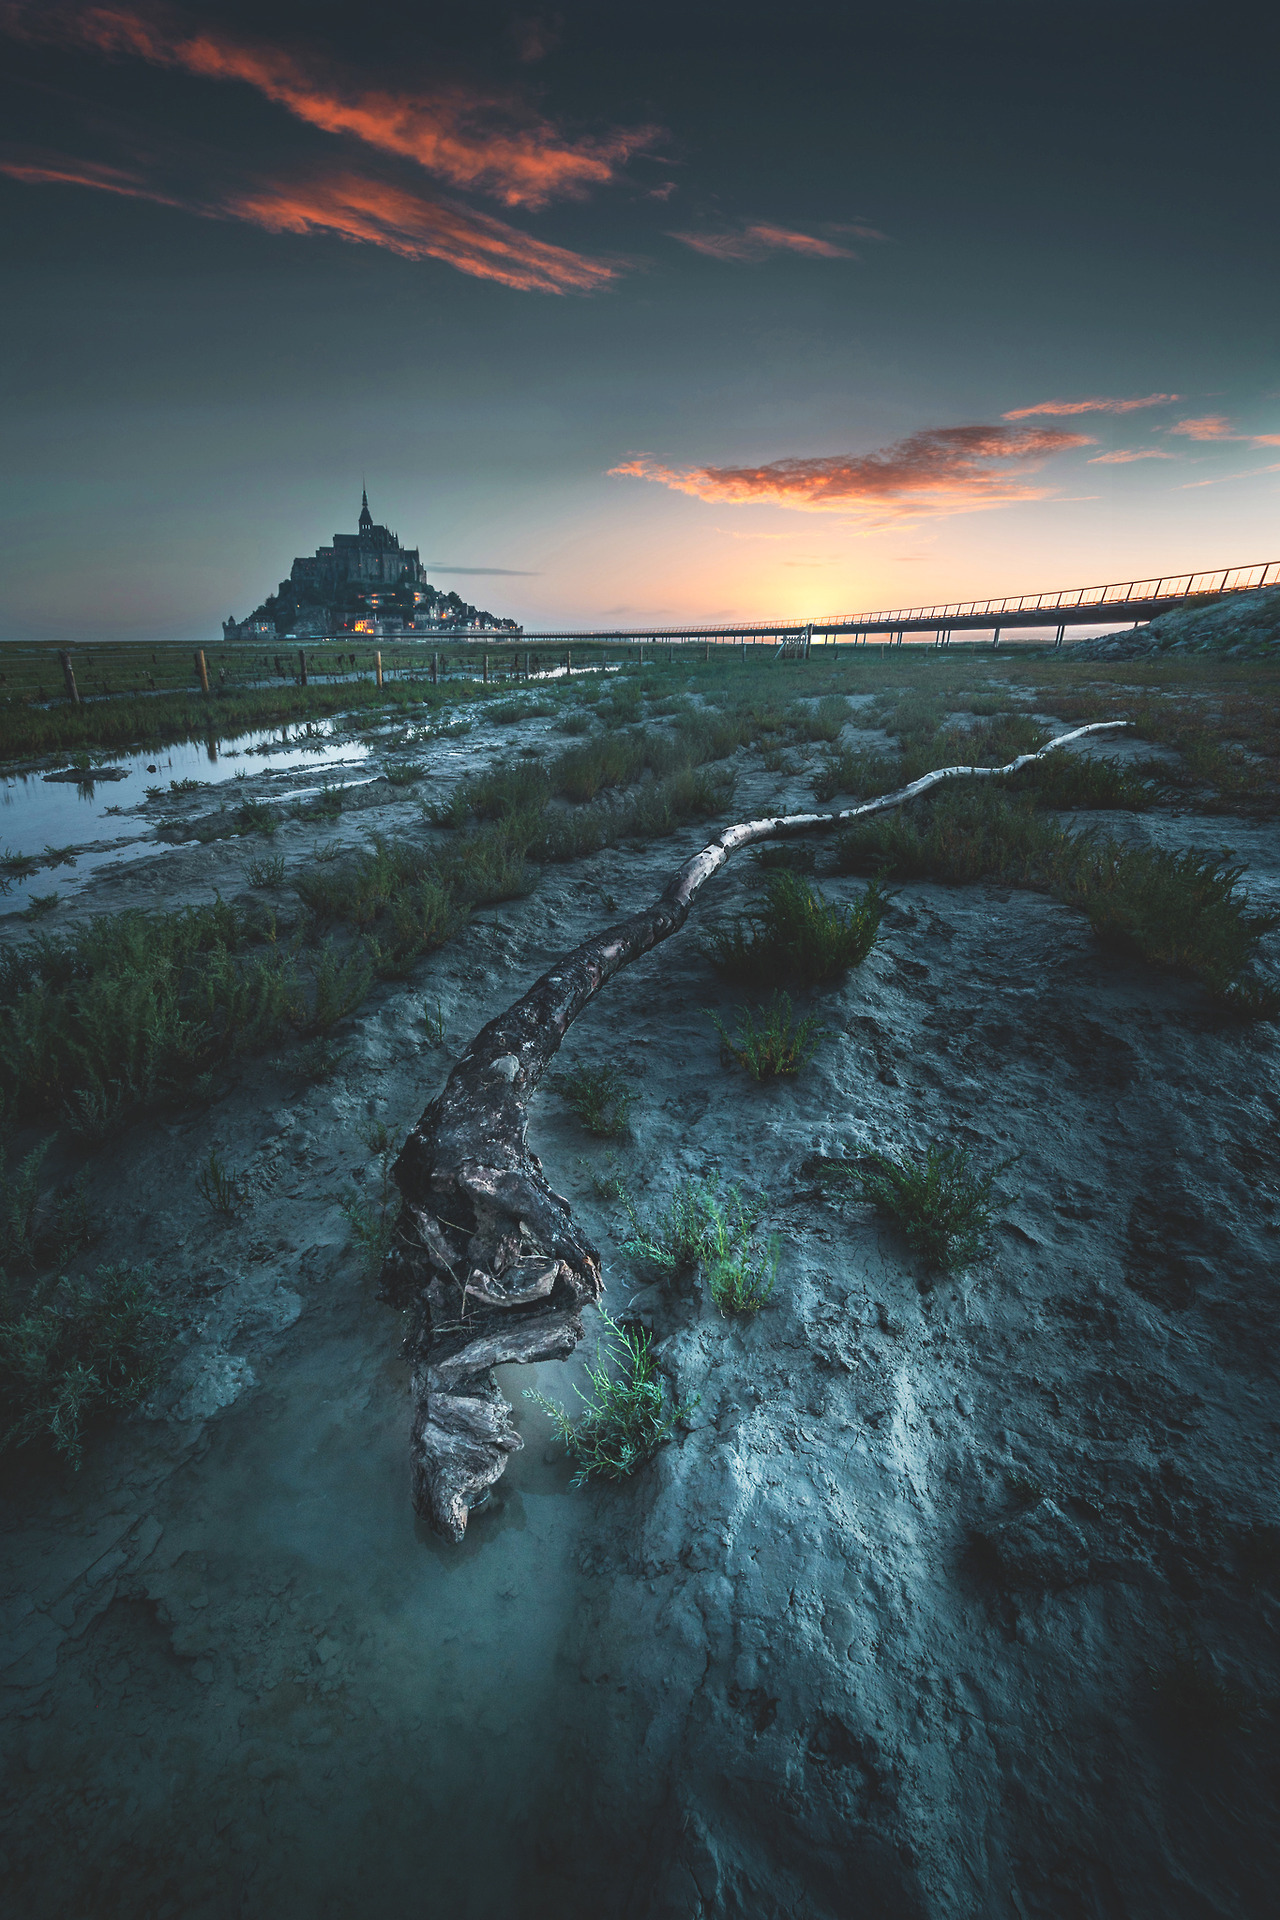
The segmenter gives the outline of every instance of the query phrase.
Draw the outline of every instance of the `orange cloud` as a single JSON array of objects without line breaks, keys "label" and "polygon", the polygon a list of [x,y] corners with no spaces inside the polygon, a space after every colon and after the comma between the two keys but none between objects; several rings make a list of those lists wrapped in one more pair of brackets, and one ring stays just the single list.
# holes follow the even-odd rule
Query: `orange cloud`
[{"label": "orange cloud", "polygon": [[[691,248],[712,257],[732,261],[756,261],[775,251],[790,251],[821,258],[858,258],[851,248],[830,240],[765,222],[753,222],[734,230],[715,233],[677,231],[669,235]],[[834,231],[877,240],[884,239],[883,235],[868,227],[840,225]]]},{"label": "orange cloud", "polygon": [[0,161],[0,172],[31,184],[65,184],[89,187],[177,208],[200,217],[243,221],[276,233],[328,234],[352,243],[374,245],[412,260],[439,259],[467,274],[521,290],[560,294],[594,291],[616,277],[617,267],[536,239],[494,217],[420,195],[350,170],[301,183],[272,183],[205,201],[174,196],[129,170],[45,157],[39,161]]},{"label": "orange cloud", "polygon": [[1179,421],[1168,430],[1173,434],[1183,436],[1199,441],[1233,440],[1249,437],[1233,433],[1230,421],[1223,415],[1215,414]]},{"label": "orange cloud", "polygon": [[1081,401],[1047,401],[1034,406],[1006,412],[1002,417],[1006,420],[1016,420],[1040,416],[1068,416],[1088,413],[1105,412],[1123,414],[1153,406],[1176,402],[1181,396],[1174,394],[1154,394],[1145,397],[1128,399],[1094,398]]},{"label": "orange cloud", "polygon": [[50,158],[43,162],[0,160],[0,173],[24,183],[85,186],[131,198],[140,198],[164,205],[180,207],[185,203],[147,184],[141,176],[126,169],[74,159]]},{"label": "orange cloud", "polygon": [[617,268],[532,237],[493,217],[426,198],[350,172],[303,186],[274,187],[236,197],[225,206],[225,214],[276,232],[332,234],[350,242],[377,245],[411,260],[437,258],[472,276],[493,280],[520,290],[557,293],[594,291],[615,277]]},{"label": "orange cloud", "polygon": [[1091,458],[1086,464],[1123,464],[1152,459],[1169,460],[1177,458],[1174,454],[1161,450],[1118,449]]},{"label": "orange cloud", "polygon": [[609,471],[614,475],[645,478],[707,501],[771,504],[813,511],[835,511],[883,520],[929,517],[986,509],[1044,497],[1048,489],[1029,486],[1024,476],[1050,454],[1094,443],[1089,436],[1060,429],[1009,429],[1001,426],[973,425],[920,431],[899,442],[869,454],[783,459],[755,467],[670,468],[645,456],[635,456]]},{"label": "orange cloud", "polygon": [[601,140],[569,141],[517,96],[452,86],[414,94],[365,88],[325,71],[320,64],[277,48],[250,45],[213,26],[185,31],[162,17],[106,4],[53,14],[20,2],[3,10],[7,28],[23,37],[67,40],[105,54],[131,56],[207,78],[248,84],[307,123],[329,133],[351,136],[381,151],[410,159],[454,187],[483,192],[509,207],[542,208],[555,199],[578,198],[615,178],[619,168],[633,155],[654,145],[657,129],[617,130]]}]

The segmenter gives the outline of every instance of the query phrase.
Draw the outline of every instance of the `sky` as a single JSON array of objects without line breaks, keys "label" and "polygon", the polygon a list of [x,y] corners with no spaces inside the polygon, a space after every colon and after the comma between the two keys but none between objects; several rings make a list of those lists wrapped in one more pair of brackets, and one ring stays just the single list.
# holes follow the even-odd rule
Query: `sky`
[{"label": "sky", "polygon": [[1280,559],[1280,357],[1274,33],[1251,6],[993,4],[684,4],[527,6],[334,0],[225,0],[203,5],[0,0],[0,212],[5,234],[2,638],[212,640],[336,530],[354,530],[361,490],[442,587],[532,627],[813,617]]}]

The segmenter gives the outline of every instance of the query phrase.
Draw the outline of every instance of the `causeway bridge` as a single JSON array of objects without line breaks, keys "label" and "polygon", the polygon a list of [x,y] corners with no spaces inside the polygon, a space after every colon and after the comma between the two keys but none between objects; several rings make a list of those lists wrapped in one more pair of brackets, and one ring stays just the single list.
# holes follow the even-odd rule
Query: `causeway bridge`
[{"label": "causeway bridge", "polygon": [[1140,624],[1178,607],[1210,602],[1224,596],[1280,584],[1280,561],[1185,574],[965,602],[882,610],[872,613],[827,615],[813,619],[619,629],[543,629],[482,636],[488,640],[507,638],[518,642],[669,644],[689,642],[768,645],[807,653],[812,644],[864,643],[873,638],[883,643],[949,645],[952,640],[985,635],[998,648],[1003,634],[1038,629],[1052,630],[1055,646],[1061,646],[1068,627]]}]

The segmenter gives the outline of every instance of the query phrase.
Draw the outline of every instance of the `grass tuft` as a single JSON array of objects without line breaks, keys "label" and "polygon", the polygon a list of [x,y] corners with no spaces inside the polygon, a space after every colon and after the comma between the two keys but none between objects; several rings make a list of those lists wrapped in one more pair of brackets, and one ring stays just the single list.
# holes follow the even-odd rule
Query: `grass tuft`
[{"label": "grass tuft", "polygon": [[634,1090],[619,1068],[612,1064],[599,1067],[580,1067],[558,1077],[554,1083],[587,1131],[600,1137],[619,1137],[628,1133],[630,1113],[636,1098]]},{"label": "grass tuft", "polygon": [[38,1284],[20,1310],[7,1297],[0,1305],[0,1450],[44,1442],[75,1469],[81,1464],[86,1426],[100,1417],[137,1407],[158,1380],[169,1342],[171,1316],[159,1300],[150,1267],[101,1266],[93,1283],[65,1278]]},{"label": "grass tuft", "polygon": [[929,1267],[953,1272],[976,1261],[994,1217],[992,1202],[997,1179],[1013,1162],[1007,1159],[985,1174],[975,1169],[969,1150],[930,1142],[923,1156],[879,1152],[865,1156],[864,1163],[827,1162],[824,1175],[838,1187],[851,1187],[897,1225],[912,1248],[921,1254]]},{"label": "grass tuft", "polygon": [[817,1015],[811,1014],[795,1022],[790,997],[780,992],[764,1007],[738,1009],[736,1030],[731,1034],[717,1013],[709,1016],[721,1040],[722,1057],[744,1068],[756,1081],[795,1074],[814,1056],[824,1032]]},{"label": "grass tuft", "polygon": [[795,984],[813,986],[836,981],[864,960],[875,943],[890,897],[874,879],[860,900],[844,910],[829,902],[798,873],[783,871],[769,875],[764,899],[752,912],[709,934],[704,949],[715,966],[731,979],[767,987]]},{"label": "grass tuft", "polygon": [[351,1236],[361,1252],[367,1271],[376,1276],[395,1239],[399,1201],[392,1170],[397,1150],[395,1142],[384,1121],[377,1120],[360,1129],[360,1138],[376,1162],[376,1183],[371,1195],[358,1187],[352,1188],[340,1203],[350,1225]]},{"label": "grass tuft", "polygon": [[699,1268],[705,1275],[713,1302],[724,1311],[756,1312],[768,1302],[775,1288],[781,1249],[775,1235],[762,1240],[756,1226],[768,1198],[763,1194],[751,1202],[736,1184],[720,1189],[718,1173],[702,1179],[690,1176],[677,1183],[665,1211],[646,1223],[621,1182],[617,1190],[633,1229],[622,1248],[633,1259],[671,1274]]},{"label": "grass tuft", "polygon": [[600,1314],[609,1331],[605,1342],[597,1344],[596,1365],[587,1367],[590,1393],[576,1392],[584,1410],[574,1418],[563,1406],[527,1388],[524,1395],[547,1411],[570,1456],[578,1463],[572,1484],[579,1487],[592,1477],[616,1482],[628,1477],[653,1458],[697,1405],[697,1399],[674,1405],[666,1394],[652,1350],[652,1337],[643,1327],[615,1322],[603,1309]]},{"label": "grass tuft", "polygon": [[5,1143],[0,1138],[0,1281],[12,1273],[30,1273],[58,1264],[85,1244],[91,1236],[87,1203],[81,1180],[64,1190],[52,1193],[42,1188],[40,1175],[51,1141],[40,1142],[10,1171]]},{"label": "grass tuft", "polygon": [[243,1198],[243,1176],[229,1171],[223,1164],[216,1150],[211,1147],[206,1163],[197,1179],[198,1189],[210,1208],[230,1218],[235,1218]]},{"label": "grass tuft", "polygon": [[270,855],[250,860],[245,867],[246,880],[251,888],[277,891],[285,885],[285,861],[282,855]]}]

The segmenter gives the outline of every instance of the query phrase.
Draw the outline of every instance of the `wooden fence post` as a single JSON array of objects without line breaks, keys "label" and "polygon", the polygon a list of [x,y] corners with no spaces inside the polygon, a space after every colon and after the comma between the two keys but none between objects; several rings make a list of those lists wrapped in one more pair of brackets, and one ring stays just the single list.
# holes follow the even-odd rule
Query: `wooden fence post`
[{"label": "wooden fence post", "polygon": [[308,673],[305,649],[299,648],[298,653],[300,673],[300,684],[305,688],[308,684]]},{"label": "wooden fence post", "polygon": [[374,654],[375,678],[376,686],[380,689],[383,685],[383,672],[381,651],[379,650]]},{"label": "wooden fence post", "polygon": [[60,650],[58,656],[63,672],[68,696],[75,706],[81,704],[69,651]]},{"label": "wooden fence post", "polygon": [[204,649],[196,649],[194,657],[196,669],[201,683],[203,694],[208,698],[210,691],[208,673]]}]

